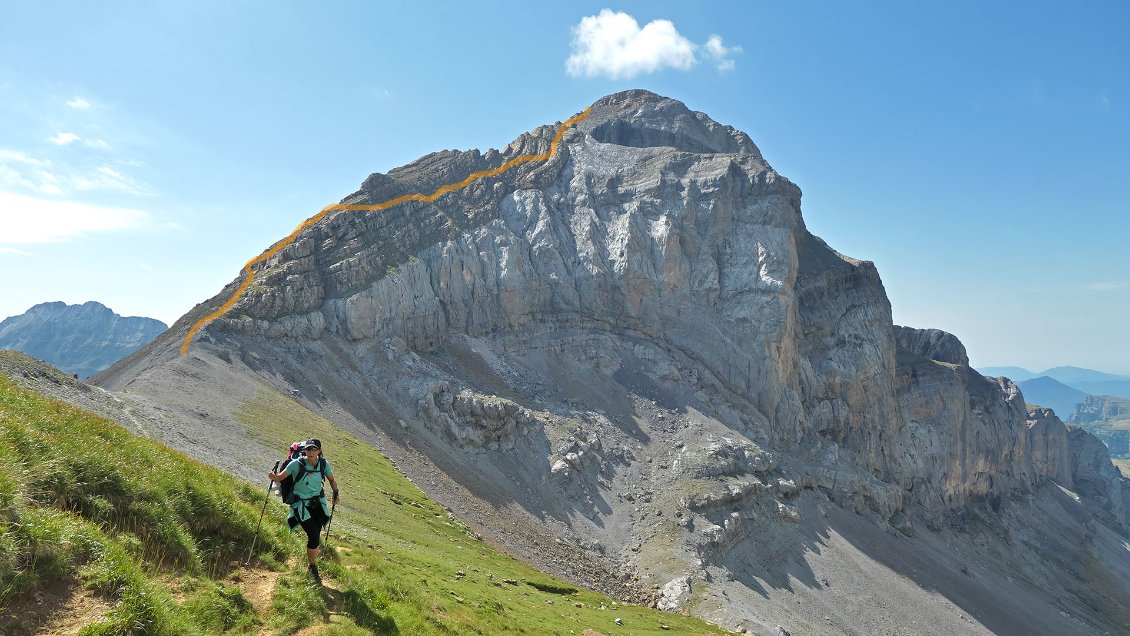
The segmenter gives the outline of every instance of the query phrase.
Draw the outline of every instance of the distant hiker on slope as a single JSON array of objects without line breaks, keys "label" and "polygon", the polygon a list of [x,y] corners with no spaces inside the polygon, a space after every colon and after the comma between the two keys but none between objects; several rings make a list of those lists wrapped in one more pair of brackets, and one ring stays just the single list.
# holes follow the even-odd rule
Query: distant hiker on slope
[{"label": "distant hiker on slope", "polygon": [[321,454],[320,440],[312,439],[305,442],[302,449],[306,458],[291,461],[284,466],[282,470],[269,473],[269,478],[275,482],[281,482],[290,477],[293,481],[293,487],[286,501],[291,507],[287,522],[292,532],[299,524],[307,534],[307,551],[309,572],[320,585],[321,581],[316,562],[319,551],[321,529],[329,522],[331,512],[326,500],[322,481],[328,478],[332,487],[333,503],[337,504],[339,500],[339,490],[329,462]]}]

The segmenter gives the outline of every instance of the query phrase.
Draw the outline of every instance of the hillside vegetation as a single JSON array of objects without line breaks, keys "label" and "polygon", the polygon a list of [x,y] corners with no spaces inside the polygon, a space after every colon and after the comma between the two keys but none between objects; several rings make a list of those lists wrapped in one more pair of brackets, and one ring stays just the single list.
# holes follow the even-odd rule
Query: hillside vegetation
[{"label": "hillside vegetation", "polygon": [[319,436],[335,469],[343,494],[322,559],[326,588],[316,588],[304,573],[304,535],[286,533],[284,506],[271,496],[251,568],[243,567],[265,499],[266,482],[258,489],[124,430],[112,422],[15,385],[0,374],[0,461],[19,468],[0,474],[0,617],[0,633],[165,634],[545,634],[720,634],[726,632],[697,619],[629,605],[551,577],[495,549],[416,488],[383,455],[266,386],[239,415],[261,440],[281,449],[298,437]]},{"label": "hillside vegetation", "polygon": [[[363,443],[283,395],[266,387],[238,414],[248,428],[269,445],[284,449],[298,434],[320,438],[327,458],[332,462],[343,494],[330,533],[347,532],[341,541],[331,536],[338,560],[323,567],[340,589],[346,602],[373,608],[371,619],[352,620],[375,633],[424,634],[636,635],[655,634],[721,634],[727,632],[697,619],[633,605],[619,604],[609,597],[544,574],[490,546],[410,482],[377,450]],[[326,614],[332,626],[326,633],[355,633],[337,629],[338,614]]]},{"label": "hillside vegetation", "polygon": [[[226,475],[130,433],[116,424],[29,390],[19,388],[0,375],[0,460],[7,469],[0,473],[0,627],[0,634],[39,633],[68,618],[68,600],[85,599],[92,612],[81,634],[204,634],[236,629],[251,633],[261,622],[240,589],[228,581],[251,545],[264,495]],[[264,561],[274,565],[285,559],[289,543],[283,525],[265,522],[259,540]]]}]

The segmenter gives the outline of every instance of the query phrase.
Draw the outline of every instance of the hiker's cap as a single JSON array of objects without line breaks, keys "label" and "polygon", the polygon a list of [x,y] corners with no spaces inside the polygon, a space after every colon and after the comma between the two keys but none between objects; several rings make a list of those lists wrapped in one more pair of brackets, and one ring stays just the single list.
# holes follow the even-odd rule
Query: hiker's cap
[{"label": "hiker's cap", "polygon": [[304,446],[304,449],[320,449],[320,441],[316,439],[307,440]]}]

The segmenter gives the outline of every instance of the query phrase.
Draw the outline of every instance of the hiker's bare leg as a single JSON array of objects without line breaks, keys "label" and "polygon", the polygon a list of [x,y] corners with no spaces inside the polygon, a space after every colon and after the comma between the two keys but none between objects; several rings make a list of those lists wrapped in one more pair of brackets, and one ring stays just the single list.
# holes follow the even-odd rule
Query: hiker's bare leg
[{"label": "hiker's bare leg", "polygon": [[319,553],[319,548],[308,548],[307,552],[308,560],[308,564],[315,564],[317,557]]}]

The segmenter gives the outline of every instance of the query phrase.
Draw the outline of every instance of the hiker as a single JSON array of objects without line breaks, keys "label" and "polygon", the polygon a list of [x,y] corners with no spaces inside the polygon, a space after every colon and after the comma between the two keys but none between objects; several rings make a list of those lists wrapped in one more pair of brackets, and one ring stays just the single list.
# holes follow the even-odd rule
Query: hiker
[{"label": "hiker", "polygon": [[314,579],[321,585],[320,576],[315,562],[319,552],[321,530],[329,521],[330,509],[327,504],[322,481],[328,478],[332,489],[333,503],[337,504],[339,500],[339,490],[329,462],[321,456],[320,442],[316,439],[306,440],[303,447],[304,460],[291,461],[281,471],[269,473],[269,478],[275,482],[280,482],[290,476],[295,479],[290,504],[291,508],[287,521],[292,533],[299,524],[307,534],[307,546],[308,568]]}]

